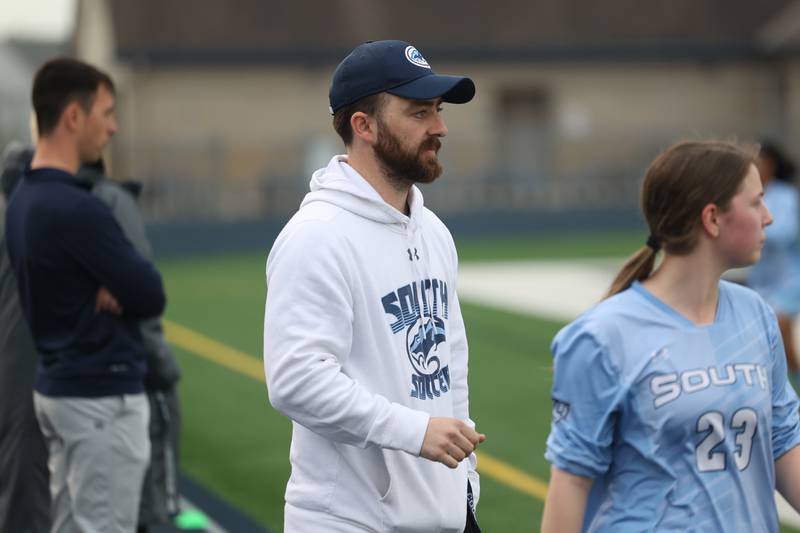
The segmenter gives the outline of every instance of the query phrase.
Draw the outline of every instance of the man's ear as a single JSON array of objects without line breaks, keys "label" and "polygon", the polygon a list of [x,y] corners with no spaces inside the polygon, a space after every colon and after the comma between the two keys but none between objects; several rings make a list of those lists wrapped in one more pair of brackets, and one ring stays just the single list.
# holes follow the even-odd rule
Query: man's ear
[{"label": "man's ear", "polygon": [[377,141],[377,121],[372,117],[362,112],[356,112],[351,116],[350,123],[354,136],[359,138],[369,145],[374,145]]},{"label": "man's ear", "polygon": [[73,100],[67,104],[62,114],[61,118],[68,131],[76,131],[85,119],[85,113],[79,102]]},{"label": "man's ear", "polygon": [[720,232],[719,219],[720,211],[718,206],[712,203],[705,206],[701,212],[701,221],[703,229],[708,236],[714,238],[718,237]]}]

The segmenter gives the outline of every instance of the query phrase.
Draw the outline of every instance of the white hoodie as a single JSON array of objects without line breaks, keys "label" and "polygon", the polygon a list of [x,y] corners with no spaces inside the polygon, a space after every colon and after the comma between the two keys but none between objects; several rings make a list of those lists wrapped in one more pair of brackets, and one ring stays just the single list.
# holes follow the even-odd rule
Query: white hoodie
[{"label": "white hoodie", "polygon": [[458,418],[473,426],[468,413],[467,359],[468,347],[456,292],[457,258],[453,239],[442,222],[424,206],[421,192],[413,186],[409,197],[410,217],[390,206],[347,162],[346,156],[335,156],[326,168],[315,171],[302,206],[276,239],[267,262],[268,294],[265,313],[264,358],[270,402],[294,421],[290,457],[292,472],[285,495],[288,505],[351,522],[353,531],[462,532],[465,526],[468,476],[477,502],[479,492],[474,454],[453,470],[419,456],[430,416]]}]

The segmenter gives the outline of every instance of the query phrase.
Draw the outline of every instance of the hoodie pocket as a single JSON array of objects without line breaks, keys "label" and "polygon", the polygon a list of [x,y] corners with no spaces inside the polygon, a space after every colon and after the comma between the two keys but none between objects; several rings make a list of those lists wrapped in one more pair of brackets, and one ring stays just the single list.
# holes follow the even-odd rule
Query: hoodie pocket
[{"label": "hoodie pocket", "polygon": [[382,531],[397,533],[462,533],[464,528],[466,519],[466,487],[467,483],[466,464],[462,462],[457,469],[452,470],[443,465],[397,451],[383,450],[389,477],[388,490],[378,499],[382,523]]},{"label": "hoodie pocket", "polygon": [[386,490],[379,498],[379,503],[384,504],[386,504],[390,497],[392,492],[393,485],[391,475],[390,473],[389,477],[389,481],[388,486]]}]

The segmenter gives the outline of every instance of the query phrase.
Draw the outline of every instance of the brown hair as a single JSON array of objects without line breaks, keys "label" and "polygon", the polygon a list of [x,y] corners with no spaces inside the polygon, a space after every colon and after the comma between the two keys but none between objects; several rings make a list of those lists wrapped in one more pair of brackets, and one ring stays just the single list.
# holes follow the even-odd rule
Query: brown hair
[{"label": "brown hair", "polygon": [[706,205],[714,204],[724,211],[739,189],[758,153],[758,145],[712,140],[702,141],[683,141],[672,146],[658,156],[647,169],[641,190],[641,209],[650,231],[648,243],[631,256],[614,279],[606,297],[612,296],[626,289],[636,280],[644,280],[652,273],[658,248],[663,248],[666,253],[677,255],[685,255],[691,252],[697,243],[701,212]]},{"label": "brown hair", "polygon": [[337,110],[333,116],[333,126],[335,130],[342,139],[345,145],[348,146],[352,143],[353,135],[352,127],[350,122],[353,114],[360,112],[373,116],[379,116],[385,101],[384,97],[386,93],[377,93],[365,97],[353,103],[347,105]]},{"label": "brown hair", "polygon": [[57,58],[49,61],[40,67],[34,78],[32,93],[32,102],[35,113],[38,132],[38,136],[47,136],[55,129],[67,105],[76,100],[87,113],[91,108],[97,91],[100,85],[105,85],[113,94],[115,85],[107,74],[88,64],[78,60],[69,58]]}]

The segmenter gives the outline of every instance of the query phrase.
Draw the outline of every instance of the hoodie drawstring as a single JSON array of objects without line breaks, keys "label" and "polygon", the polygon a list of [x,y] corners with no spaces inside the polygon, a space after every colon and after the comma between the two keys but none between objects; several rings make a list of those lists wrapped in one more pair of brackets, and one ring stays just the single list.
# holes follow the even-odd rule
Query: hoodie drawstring
[{"label": "hoodie drawstring", "polygon": [[[411,238],[409,239],[411,249],[416,251],[418,245],[421,248],[418,262],[412,260],[414,270],[415,282],[419,284],[420,291],[419,298],[419,307],[418,316],[420,320],[422,331],[425,332],[425,320],[426,316],[424,310],[427,305],[427,318],[430,322],[431,327],[435,327],[435,323],[433,315],[433,302],[436,297],[432,289],[430,297],[426,294],[426,280],[432,284],[433,278],[430,268],[430,263],[428,259],[428,249],[424,234],[413,219],[407,227],[407,235]],[[422,270],[421,272],[418,263],[422,263]]]}]

